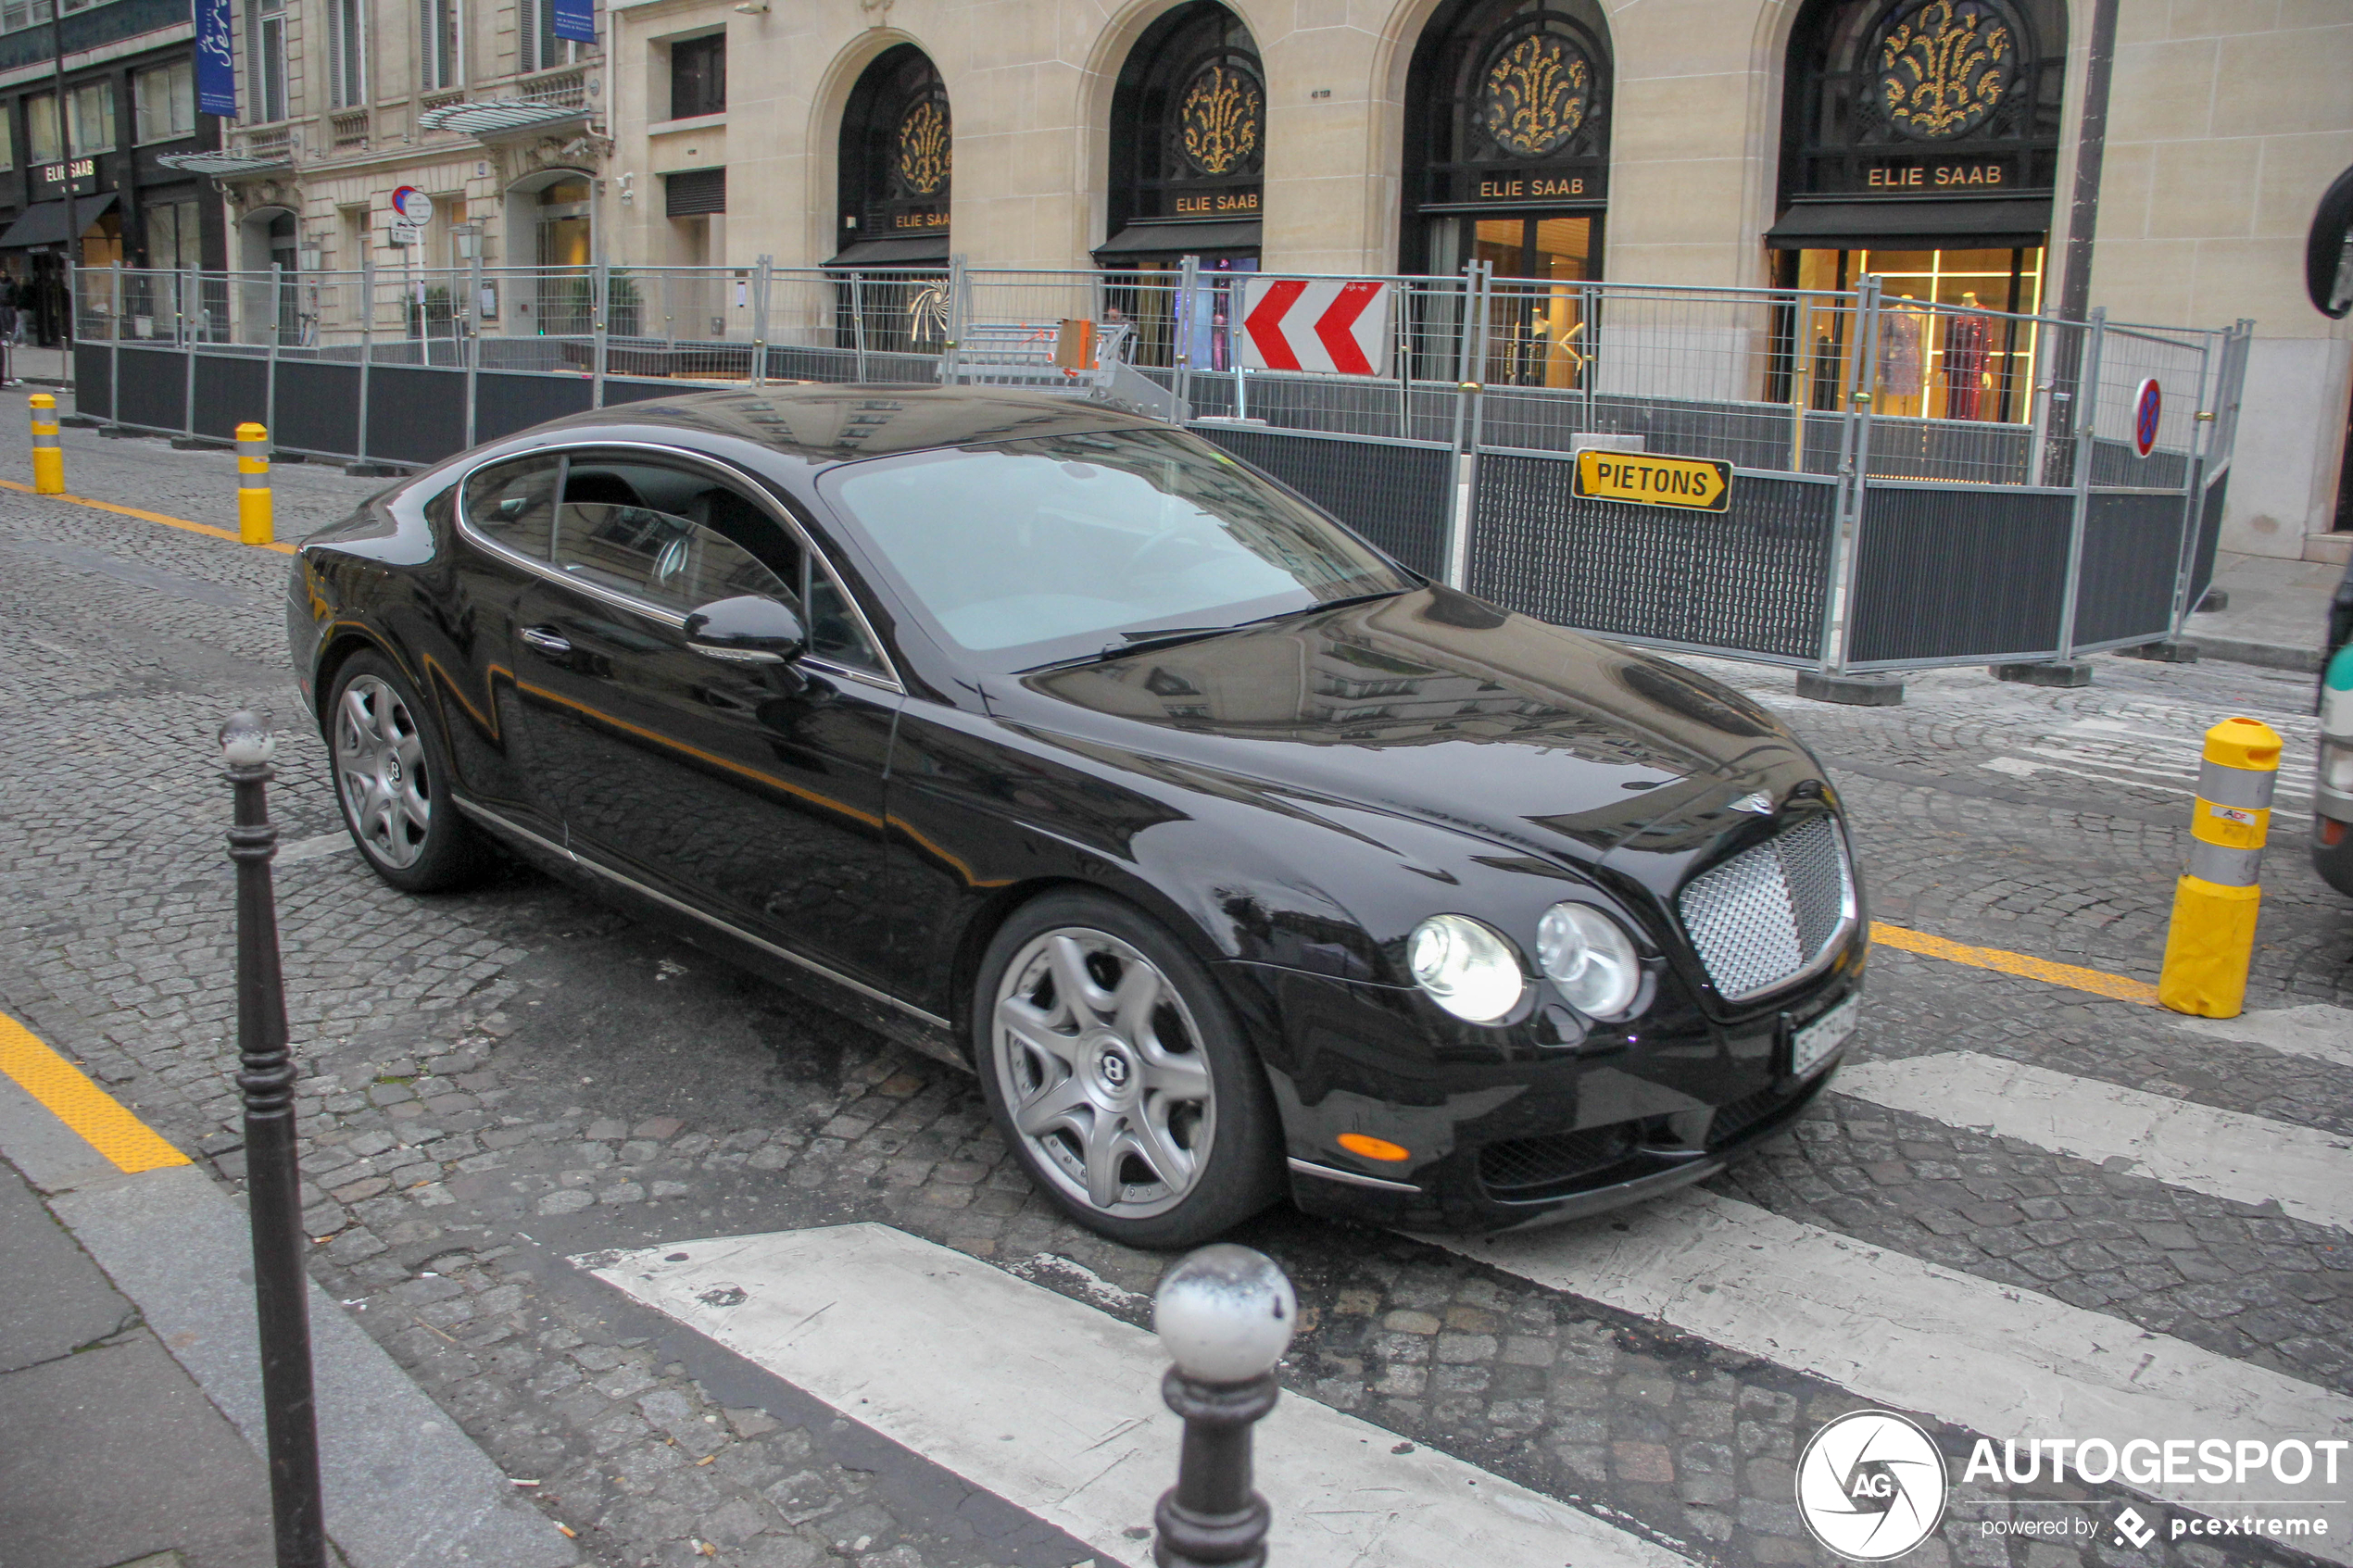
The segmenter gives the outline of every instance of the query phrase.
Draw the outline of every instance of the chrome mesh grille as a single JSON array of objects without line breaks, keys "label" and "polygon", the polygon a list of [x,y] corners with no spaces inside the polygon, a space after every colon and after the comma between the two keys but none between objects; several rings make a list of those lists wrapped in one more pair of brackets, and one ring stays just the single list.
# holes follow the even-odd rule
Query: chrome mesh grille
[{"label": "chrome mesh grille", "polygon": [[1741,1000],[1767,992],[1807,968],[1837,934],[1852,902],[1852,875],[1842,835],[1830,817],[1818,815],[1691,881],[1678,899],[1684,926],[1718,991],[1728,999]]}]

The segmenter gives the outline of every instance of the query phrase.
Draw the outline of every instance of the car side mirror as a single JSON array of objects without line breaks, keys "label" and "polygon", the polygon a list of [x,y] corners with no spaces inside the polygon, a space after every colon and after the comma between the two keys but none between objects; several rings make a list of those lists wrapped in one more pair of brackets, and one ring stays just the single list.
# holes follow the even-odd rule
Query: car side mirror
[{"label": "car side mirror", "polygon": [[688,647],[708,658],[739,663],[783,664],[798,659],[807,649],[807,633],[799,616],[786,605],[764,596],[746,595],[709,603],[686,616],[684,628]]}]

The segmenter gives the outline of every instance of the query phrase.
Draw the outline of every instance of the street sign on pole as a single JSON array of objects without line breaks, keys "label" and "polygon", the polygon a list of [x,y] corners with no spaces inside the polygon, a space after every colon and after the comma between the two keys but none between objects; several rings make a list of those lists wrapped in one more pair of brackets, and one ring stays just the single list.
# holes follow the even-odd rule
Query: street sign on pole
[{"label": "street sign on pole", "polygon": [[1580,498],[1720,512],[1729,510],[1733,479],[1731,464],[1720,460],[1662,457],[1588,449],[1578,452],[1571,493]]},{"label": "street sign on pole", "polygon": [[2133,446],[2138,458],[2147,458],[2157,445],[2162,415],[2162,393],[2158,381],[2153,377],[2144,380],[2137,390],[2133,405]]},{"label": "street sign on pole", "polygon": [[1241,365],[1247,369],[1309,371],[1383,377],[1389,374],[1392,287],[1387,282],[1361,280],[1307,280],[1246,276],[1243,281]]}]

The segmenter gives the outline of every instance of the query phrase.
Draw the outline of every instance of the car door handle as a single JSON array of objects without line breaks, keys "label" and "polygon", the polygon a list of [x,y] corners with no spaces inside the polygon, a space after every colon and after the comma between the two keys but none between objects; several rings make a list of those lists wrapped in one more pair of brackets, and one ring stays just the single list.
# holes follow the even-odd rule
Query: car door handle
[{"label": "car door handle", "polygon": [[544,627],[528,627],[521,631],[520,637],[524,644],[535,651],[553,659],[564,659],[572,653],[573,646],[569,640],[552,629]]}]

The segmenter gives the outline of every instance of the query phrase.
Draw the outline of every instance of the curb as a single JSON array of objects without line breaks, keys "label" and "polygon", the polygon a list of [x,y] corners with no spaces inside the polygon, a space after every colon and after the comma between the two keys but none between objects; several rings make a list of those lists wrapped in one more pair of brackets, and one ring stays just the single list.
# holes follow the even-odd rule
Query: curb
[{"label": "curb", "polygon": [[2190,633],[2183,639],[2196,646],[2201,658],[2305,673],[2318,674],[2322,667],[2319,649]]},{"label": "curb", "polygon": [[[350,1568],[571,1568],[579,1551],[553,1524],[517,1497],[505,1474],[365,1331],[314,1283],[309,1291],[326,1530]],[[266,1461],[267,1447],[247,1230],[242,1208],[198,1167],[183,1164],[126,1175],[14,1082],[0,1076],[0,1150],[45,1198],[50,1210],[139,1311],[167,1349]]]}]

